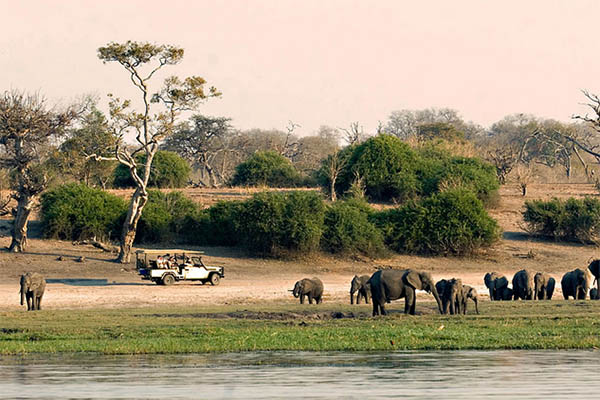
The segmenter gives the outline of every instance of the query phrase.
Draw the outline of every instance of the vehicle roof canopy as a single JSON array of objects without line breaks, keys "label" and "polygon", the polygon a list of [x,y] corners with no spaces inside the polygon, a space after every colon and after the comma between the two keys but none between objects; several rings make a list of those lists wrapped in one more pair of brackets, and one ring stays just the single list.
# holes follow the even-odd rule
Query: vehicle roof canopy
[{"label": "vehicle roof canopy", "polygon": [[168,253],[169,254],[173,254],[184,253],[190,255],[201,255],[205,253],[202,251],[189,250],[179,249],[139,249],[141,250],[136,250],[136,254],[157,254],[164,255]]}]

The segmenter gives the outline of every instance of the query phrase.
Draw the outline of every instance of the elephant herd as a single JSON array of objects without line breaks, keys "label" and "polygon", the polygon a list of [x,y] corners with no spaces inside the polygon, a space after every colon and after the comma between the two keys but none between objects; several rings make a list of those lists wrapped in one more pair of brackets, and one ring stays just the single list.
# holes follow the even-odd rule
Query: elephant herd
[{"label": "elephant herd", "polygon": [[[529,270],[523,269],[515,274],[512,279],[512,288],[510,288],[508,279],[503,275],[496,272],[492,272],[485,275],[484,280],[485,284],[489,291],[490,300],[494,301],[505,300],[548,300],[552,299],[556,283],[554,278],[546,273],[539,272],[535,274]],[[600,276],[600,260],[593,260],[588,266],[587,270],[577,268],[564,274],[561,280],[561,287],[563,296],[565,300],[570,298],[582,300],[587,298],[588,292],[591,300],[599,300],[600,281],[598,279]],[[594,283],[591,282],[591,275],[595,276]],[[594,288],[589,288],[594,284],[598,286]]]},{"label": "elephant herd", "polygon": [[[372,297],[373,316],[387,314],[385,304],[401,298],[405,299],[405,313],[415,315],[416,290],[424,290],[434,296],[441,314],[466,314],[469,299],[473,301],[476,313],[479,314],[478,305],[479,300],[476,288],[462,284],[461,278],[443,279],[435,283],[430,273],[409,269],[405,270],[381,269],[370,275],[354,276],[350,284],[350,304],[360,304],[361,297],[367,304]],[[514,274],[511,289],[508,278],[497,272],[487,273],[484,277],[484,282],[489,291],[490,301],[508,300],[552,300],[556,282],[549,274],[542,272],[534,273],[526,268]],[[586,270],[577,268],[564,274],[561,280],[561,287],[564,299],[586,299],[588,294],[592,300],[600,300],[600,260],[593,260]],[[311,305],[314,298],[317,304],[322,303],[323,283],[317,278],[306,278],[297,282],[293,290],[294,295],[303,304],[306,295]],[[591,284],[591,274],[595,279]],[[598,286],[590,289],[594,283]]]}]

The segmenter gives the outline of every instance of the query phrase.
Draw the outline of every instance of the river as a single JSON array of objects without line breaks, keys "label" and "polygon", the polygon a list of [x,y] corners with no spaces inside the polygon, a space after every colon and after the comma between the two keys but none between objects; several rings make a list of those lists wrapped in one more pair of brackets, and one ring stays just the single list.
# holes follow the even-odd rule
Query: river
[{"label": "river", "polygon": [[0,356],[0,399],[290,399],[342,398],[353,399],[376,398],[438,399],[562,399],[597,398],[599,391],[600,353],[596,351],[445,351],[441,352],[388,352],[384,353],[304,352],[261,352],[214,354],[107,356],[91,354]]}]

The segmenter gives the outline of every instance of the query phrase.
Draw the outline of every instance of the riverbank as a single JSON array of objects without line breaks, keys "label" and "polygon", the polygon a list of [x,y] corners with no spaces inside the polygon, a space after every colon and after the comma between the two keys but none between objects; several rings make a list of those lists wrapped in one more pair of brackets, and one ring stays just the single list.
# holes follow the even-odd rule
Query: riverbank
[{"label": "riverbank", "polygon": [[48,310],[36,312],[0,312],[0,354],[72,352],[93,352],[109,354],[195,353],[276,350],[337,351],[493,349],[600,349],[599,321],[600,302],[590,301],[482,302],[480,315],[444,316],[437,314],[434,302],[419,302],[417,308],[421,315],[409,316],[400,313],[404,301],[391,303],[392,312],[390,316],[371,318],[369,305],[354,306],[337,304],[313,306],[306,305],[258,306],[162,307],[122,309]]}]

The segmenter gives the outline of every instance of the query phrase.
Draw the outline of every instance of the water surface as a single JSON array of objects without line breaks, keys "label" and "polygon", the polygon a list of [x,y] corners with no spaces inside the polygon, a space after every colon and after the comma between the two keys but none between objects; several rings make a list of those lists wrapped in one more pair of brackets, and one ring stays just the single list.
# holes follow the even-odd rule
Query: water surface
[{"label": "water surface", "polygon": [[23,399],[238,399],[395,398],[418,399],[431,398],[450,399],[509,398],[532,399],[596,398],[599,391],[600,352],[590,351],[449,351],[445,352],[388,352],[384,353],[302,352],[262,352],[215,354],[110,356],[100,355],[48,355],[0,356],[0,398]]}]

